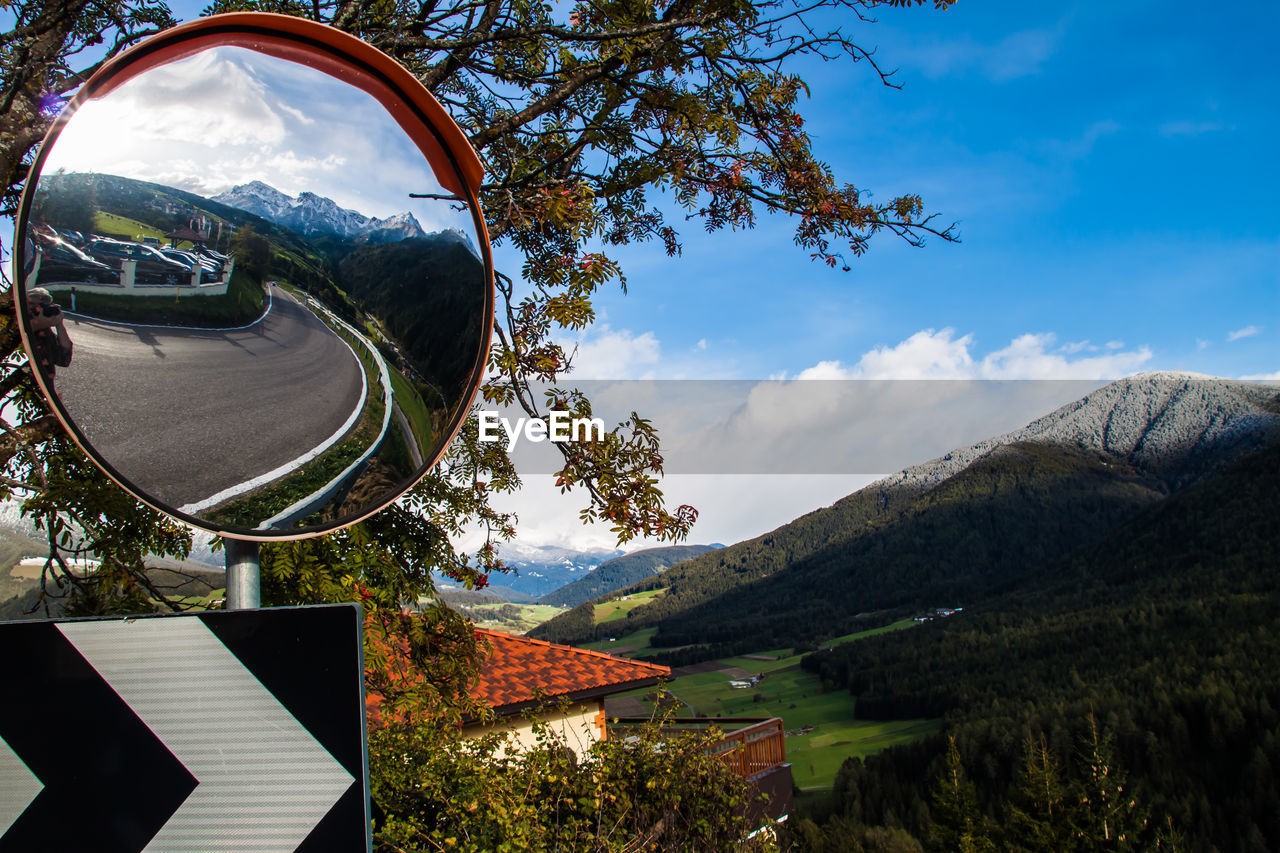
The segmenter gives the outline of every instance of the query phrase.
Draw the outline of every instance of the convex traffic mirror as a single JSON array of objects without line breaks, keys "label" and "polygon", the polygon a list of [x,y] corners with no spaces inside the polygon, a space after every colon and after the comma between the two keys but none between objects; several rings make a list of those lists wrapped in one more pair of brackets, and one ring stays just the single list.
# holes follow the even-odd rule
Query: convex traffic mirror
[{"label": "convex traffic mirror", "polygon": [[277,15],[232,13],[175,27],[125,53],[86,83],[58,117],[36,159],[22,202],[15,244],[16,296],[26,346],[41,384],[70,433],[108,474],[147,503],[205,529],[251,541],[307,536],[354,522],[390,504],[436,462],[463,420],[482,373],[492,324],[493,276],[488,241],[476,197],[482,168],[464,136],[416,79],[389,58],[351,36],[313,22]]}]

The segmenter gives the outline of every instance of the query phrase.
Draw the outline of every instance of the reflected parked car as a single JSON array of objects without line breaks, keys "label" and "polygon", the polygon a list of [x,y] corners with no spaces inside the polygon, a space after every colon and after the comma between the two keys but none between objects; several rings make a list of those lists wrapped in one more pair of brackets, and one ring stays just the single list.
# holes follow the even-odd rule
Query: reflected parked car
[{"label": "reflected parked car", "polygon": [[230,260],[228,256],[207,247],[198,246],[190,250],[201,258],[202,262],[212,266],[220,275]]},{"label": "reflected parked car", "polygon": [[104,239],[92,241],[87,248],[89,253],[94,259],[107,264],[118,270],[121,269],[124,260],[132,260],[136,261],[135,281],[142,283],[155,283],[178,284],[191,280],[189,266],[165,257],[159,250],[136,243]]},{"label": "reflected parked car", "polygon": [[211,264],[190,251],[171,249],[160,249],[161,253],[166,257],[182,264],[190,271],[196,265],[201,271],[201,283],[210,283],[218,280],[218,274]]},{"label": "reflected parked car", "polygon": [[74,246],[61,240],[44,240],[40,242],[41,259],[36,284],[67,282],[118,284],[120,280],[120,273],[107,264],[95,260]]},{"label": "reflected parked car", "polygon": [[210,258],[224,265],[229,260],[229,256],[206,246],[197,246],[193,251]]}]

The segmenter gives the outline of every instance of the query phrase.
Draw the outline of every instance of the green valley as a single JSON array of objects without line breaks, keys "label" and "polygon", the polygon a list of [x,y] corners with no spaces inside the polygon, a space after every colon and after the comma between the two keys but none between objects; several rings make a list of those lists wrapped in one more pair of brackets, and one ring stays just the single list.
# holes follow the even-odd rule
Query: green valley
[{"label": "green valley", "polygon": [[[828,790],[846,758],[867,756],[897,744],[911,742],[941,730],[941,719],[882,720],[860,719],[856,714],[856,701],[847,691],[826,688],[821,679],[801,666],[804,653],[787,647],[703,663],[680,670],[661,695],[648,689],[622,694],[614,709],[623,716],[643,708],[648,714],[660,706],[674,706],[675,717],[782,718],[786,732],[786,748],[796,786],[806,791]],[[652,631],[641,631],[615,640],[588,644],[596,649],[642,658],[656,651],[647,644]],[[914,620],[904,619],[885,627],[837,638],[829,644],[833,649],[868,637],[915,626]]]}]

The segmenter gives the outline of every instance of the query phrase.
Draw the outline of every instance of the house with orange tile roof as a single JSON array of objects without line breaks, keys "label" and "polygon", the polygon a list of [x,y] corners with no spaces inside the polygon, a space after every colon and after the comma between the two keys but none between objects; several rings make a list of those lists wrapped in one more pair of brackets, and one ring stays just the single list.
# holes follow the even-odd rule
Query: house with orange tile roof
[{"label": "house with orange tile roof", "polygon": [[[476,629],[477,638],[491,646],[493,651],[483,665],[478,680],[471,691],[473,697],[492,707],[498,717],[497,728],[511,732],[518,744],[533,745],[535,722],[545,723],[579,754],[606,737],[605,696],[652,685],[672,675],[669,667],[485,629]],[[473,736],[493,730],[495,726],[473,723],[464,727],[463,736]]]}]

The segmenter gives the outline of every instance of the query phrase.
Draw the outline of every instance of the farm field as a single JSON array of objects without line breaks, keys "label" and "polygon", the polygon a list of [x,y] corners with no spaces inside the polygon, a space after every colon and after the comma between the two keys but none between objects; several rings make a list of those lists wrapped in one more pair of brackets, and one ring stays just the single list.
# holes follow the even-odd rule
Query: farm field
[{"label": "farm field", "polygon": [[658,651],[650,646],[649,641],[656,632],[657,628],[648,628],[621,636],[612,641],[608,639],[587,643],[580,643],[578,647],[605,652],[616,655],[643,659],[651,656]]},{"label": "farm field", "polygon": [[[778,649],[706,663],[680,671],[668,687],[669,695],[681,704],[676,716],[783,718],[786,735],[786,748],[796,785],[803,790],[828,789],[845,758],[869,755],[896,744],[908,742],[941,730],[941,720],[872,721],[856,719],[855,697],[843,690],[823,692],[819,677],[800,668],[801,655],[790,649]],[[653,632],[649,630],[620,638],[614,643],[592,643],[591,648],[642,658]],[[853,642],[862,637],[913,626],[909,618],[883,627],[838,638],[831,645]],[[635,691],[629,695],[652,707],[653,691]],[[755,676],[755,685],[734,687],[732,682],[748,683]],[[634,652],[622,650],[638,646]]]},{"label": "farm field", "polygon": [[501,631],[513,634],[521,634],[563,612],[563,608],[546,605],[522,604],[500,602],[489,604],[472,605],[460,608],[479,628]]},{"label": "farm field", "polygon": [[594,605],[594,618],[597,625],[624,620],[631,610],[656,598],[663,594],[666,590],[662,588],[632,594],[600,604]]},{"label": "farm field", "polygon": [[96,214],[94,224],[99,234],[112,234],[128,240],[132,240],[142,236],[153,237],[167,243],[166,238],[158,229],[136,220],[111,213],[100,211]]},{"label": "farm field", "polygon": [[[615,638],[577,644],[579,647],[644,659],[669,649],[651,646],[650,641],[658,629],[652,627],[629,633],[619,633]],[[784,665],[780,660],[794,655],[794,648],[784,648],[753,653],[746,657],[740,656],[723,660],[735,666],[755,667],[758,672],[761,666],[776,669]],[[849,634],[824,642],[823,646],[833,646],[882,633],[909,628],[916,624],[913,619],[907,618],[884,626]],[[637,606],[662,591],[654,590],[632,596],[630,601],[620,603],[628,605],[628,610]],[[600,609],[616,602],[608,602],[604,605],[597,605],[596,618],[597,624],[601,624]],[[761,660],[774,657],[775,661]],[[793,663],[799,663],[797,657]]]}]

